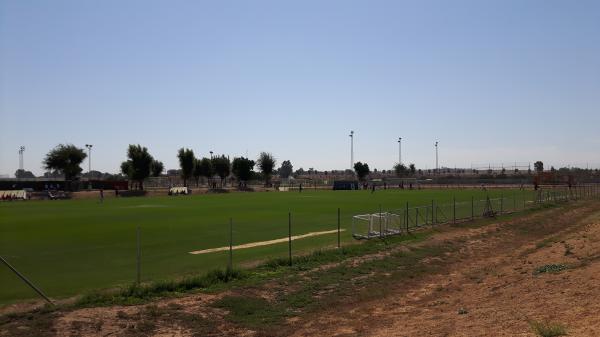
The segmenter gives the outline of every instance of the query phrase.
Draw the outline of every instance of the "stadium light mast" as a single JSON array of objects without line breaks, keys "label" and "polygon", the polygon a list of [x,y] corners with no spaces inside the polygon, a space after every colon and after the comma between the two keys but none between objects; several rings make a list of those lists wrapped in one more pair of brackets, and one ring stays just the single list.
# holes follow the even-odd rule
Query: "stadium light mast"
[{"label": "stadium light mast", "polygon": [[91,152],[93,145],[91,144],[85,144],[85,145],[88,150],[88,179],[90,179],[91,171]]},{"label": "stadium light mast", "polygon": [[19,170],[24,170],[24,164],[23,155],[25,150],[25,146],[20,146],[18,153],[19,153]]},{"label": "stadium light mast", "polygon": [[436,161],[436,174],[439,174],[438,159],[438,141],[436,141],[435,144]]},{"label": "stadium light mast", "polygon": [[400,136],[398,140],[399,148],[399,164],[402,164],[401,155],[401,142],[402,138]]},{"label": "stadium light mast", "polygon": [[353,138],[354,132],[352,129],[349,136],[350,137],[351,145],[351,164],[350,169],[353,170],[354,170],[354,166],[353,149]]}]

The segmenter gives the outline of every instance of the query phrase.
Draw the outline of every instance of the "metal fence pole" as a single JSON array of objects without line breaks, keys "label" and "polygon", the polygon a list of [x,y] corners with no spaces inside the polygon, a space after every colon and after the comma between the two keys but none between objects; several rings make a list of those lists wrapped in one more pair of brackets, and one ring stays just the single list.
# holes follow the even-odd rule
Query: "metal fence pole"
[{"label": "metal fence pole", "polygon": [[414,208],[416,209],[415,222],[415,227],[418,227],[419,211],[419,207]]},{"label": "metal fence pole", "polygon": [[434,210],[435,209],[434,206],[434,201],[432,198],[431,205],[431,221],[432,225],[435,225]]},{"label": "metal fence pole", "polygon": [[516,212],[517,208],[516,201],[516,194],[513,190],[513,212]]},{"label": "metal fence pole", "polygon": [[229,253],[228,270],[231,272],[233,269],[232,259],[233,255],[233,223],[232,218],[229,219],[230,224],[229,239]]},{"label": "metal fence pole", "polygon": [[137,226],[137,236],[136,234],[137,240],[137,245],[136,264],[136,283],[139,285],[141,282],[141,231],[140,226]]},{"label": "metal fence pole", "polygon": [[453,224],[457,223],[456,222],[456,199],[457,198],[453,197]]},{"label": "metal fence pole", "polygon": [[289,212],[288,215],[288,241],[289,265],[292,266],[292,244],[291,225],[291,212]]},{"label": "metal fence pole", "polygon": [[406,204],[406,209],[405,213],[406,219],[406,230],[408,234],[409,231],[409,206],[407,201]]},{"label": "metal fence pole", "polygon": [[471,200],[471,218],[473,221],[474,217],[474,198],[472,195]]},{"label": "metal fence pole", "polygon": [[0,261],[2,262],[12,271],[24,282],[30,287],[39,295],[46,300],[49,304],[54,305],[54,303],[36,286],[30,281],[22,274],[18,271],[6,260],[1,256],[0,257]]},{"label": "metal fence pole", "polygon": [[382,219],[382,208],[380,203],[379,206],[379,217],[378,215],[379,223],[379,230],[380,228],[379,235],[381,239],[383,237],[382,224],[381,217]]},{"label": "metal fence pole", "polygon": [[338,208],[337,211],[337,244],[339,249],[341,247],[340,234],[341,229],[340,228],[340,208]]}]

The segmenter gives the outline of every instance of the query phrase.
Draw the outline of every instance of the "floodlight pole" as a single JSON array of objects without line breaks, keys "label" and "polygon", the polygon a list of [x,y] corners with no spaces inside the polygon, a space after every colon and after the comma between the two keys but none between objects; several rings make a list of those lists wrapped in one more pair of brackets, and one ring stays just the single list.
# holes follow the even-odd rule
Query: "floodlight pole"
[{"label": "floodlight pole", "polygon": [[85,145],[88,150],[88,179],[90,179],[91,169],[91,152],[93,145],[91,144],[87,144]]},{"label": "floodlight pole", "polygon": [[350,137],[351,143],[351,164],[350,169],[353,170],[354,170],[354,166],[353,151],[353,139],[354,131],[351,130],[349,137]]},{"label": "floodlight pole", "polygon": [[439,174],[438,159],[438,141],[436,141],[435,144],[436,161],[436,174]]},{"label": "floodlight pole", "polygon": [[399,164],[402,164],[401,155],[401,142],[402,138],[400,136],[398,140],[399,148]]},{"label": "floodlight pole", "polygon": [[18,153],[19,153],[19,170],[23,171],[24,169],[24,167],[23,154],[25,150],[25,146],[20,146]]}]

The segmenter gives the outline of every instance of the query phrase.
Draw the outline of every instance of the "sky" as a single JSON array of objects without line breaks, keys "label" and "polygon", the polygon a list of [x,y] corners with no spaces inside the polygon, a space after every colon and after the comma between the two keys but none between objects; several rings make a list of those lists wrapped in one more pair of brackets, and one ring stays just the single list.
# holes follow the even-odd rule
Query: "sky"
[{"label": "sky", "polygon": [[376,169],[390,169],[398,160],[398,137],[402,137],[402,161],[424,169],[435,167],[435,141],[439,141],[439,165],[450,167],[544,161],[546,167],[568,165],[600,167],[600,1],[499,1],[351,1],[277,1],[40,1],[0,0],[0,175],[13,175],[18,166],[18,146],[25,146],[24,168],[41,175],[44,155],[58,143],[93,144],[91,169],[117,173],[129,144],[141,144],[168,168],[178,168],[177,149],[191,147],[199,158],[213,153],[256,158],[261,151],[271,152],[279,162],[290,159],[295,168],[345,169],[350,167],[350,130],[354,130],[354,158]]}]

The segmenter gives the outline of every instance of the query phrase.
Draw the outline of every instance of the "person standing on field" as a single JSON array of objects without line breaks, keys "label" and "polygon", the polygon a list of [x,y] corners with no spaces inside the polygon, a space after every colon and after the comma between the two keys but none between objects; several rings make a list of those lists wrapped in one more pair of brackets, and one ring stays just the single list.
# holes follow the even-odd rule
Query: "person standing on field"
[{"label": "person standing on field", "polygon": [[103,203],[104,195],[103,189],[100,189],[100,203]]}]

